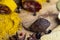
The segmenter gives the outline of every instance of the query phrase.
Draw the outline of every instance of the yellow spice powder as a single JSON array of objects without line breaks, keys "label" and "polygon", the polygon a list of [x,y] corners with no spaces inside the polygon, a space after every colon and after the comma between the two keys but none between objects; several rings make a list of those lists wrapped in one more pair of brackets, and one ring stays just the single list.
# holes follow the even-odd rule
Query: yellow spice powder
[{"label": "yellow spice powder", "polygon": [[18,30],[19,28],[21,30],[22,27],[21,20],[18,16],[18,14],[14,12],[10,13],[12,14],[6,15],[0,14],[0,40],[2,40],[2,38],[5,40],[6,39],[6,35],[9,36],[14,35]]}]

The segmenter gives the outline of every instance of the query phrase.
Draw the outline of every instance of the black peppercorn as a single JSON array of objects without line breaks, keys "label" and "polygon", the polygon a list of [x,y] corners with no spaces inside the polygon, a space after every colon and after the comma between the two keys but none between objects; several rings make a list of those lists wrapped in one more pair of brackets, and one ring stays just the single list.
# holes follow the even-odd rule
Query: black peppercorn
[{"label": "black peppercorn", "polygon": [[41,37],[41,33],[36,33],[36,35],[35,35],[37,39],[40,39]]}]

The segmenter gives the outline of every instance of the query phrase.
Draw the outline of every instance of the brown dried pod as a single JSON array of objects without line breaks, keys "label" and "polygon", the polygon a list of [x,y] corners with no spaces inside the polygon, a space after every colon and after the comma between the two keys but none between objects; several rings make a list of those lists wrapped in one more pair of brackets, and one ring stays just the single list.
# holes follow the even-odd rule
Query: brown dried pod
[{"label": "brown dried pod", "polygon": [[38,11],[42,8],[41,4],[37,3],[39,2],[33,1],[24,1],[23,3],[23,7],[26,11],[27,10],[31,12],[34,12],[35,9],[36,13]]},{"label": "brown dried pod", "polygon": [[45,32],[48,27],[50,26],[50,23],[47,19],[41,18],[39,19],[32,24],[29,29],[34,32]]},{"label": "brown dried pod", "polygon": [[0,4],[0,14],[8,14],[12,11],[8,8],[10,7],[5,6],[7,5]]}]

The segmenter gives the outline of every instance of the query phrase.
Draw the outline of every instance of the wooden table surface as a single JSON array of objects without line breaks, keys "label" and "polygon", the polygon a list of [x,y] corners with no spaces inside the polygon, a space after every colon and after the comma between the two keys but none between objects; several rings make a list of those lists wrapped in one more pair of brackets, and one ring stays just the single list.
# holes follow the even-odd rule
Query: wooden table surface
[{"label": "wooden table surface", "polygon": [[[56,2],[59,0],[51,0],[51,2],[50,3],[46,3],[42,5],[42,9],[38,12],[36,13],[40,13],[37,15],[42,14],[46,13],[45,12],[49,10],[49,11],[54,11],[52,12],[58,13],[57,9],[56,8]],[[21,13],[19,15],[24,21],[25,17],[29,17],[26,15],[33,15],[28,13],[31,13],[24,10],[21,10]],[[23,33],[24,31],[27,35],[28,38],[29,34],[33,34],[32,33],[28,31],[23,28],[22,31]],[[52,10],[50,10],[50,9],[51,9]]]}]

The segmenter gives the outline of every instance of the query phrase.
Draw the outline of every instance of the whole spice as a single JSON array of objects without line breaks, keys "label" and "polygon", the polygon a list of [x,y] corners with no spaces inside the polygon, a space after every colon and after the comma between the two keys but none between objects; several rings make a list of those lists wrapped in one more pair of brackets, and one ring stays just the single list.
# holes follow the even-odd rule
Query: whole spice
[{"label": "whole spice", "polygon": [[7,14],[11,13],[11,11],[6,5],[0,4],[0,14],[4,14],[2,13]]}]

